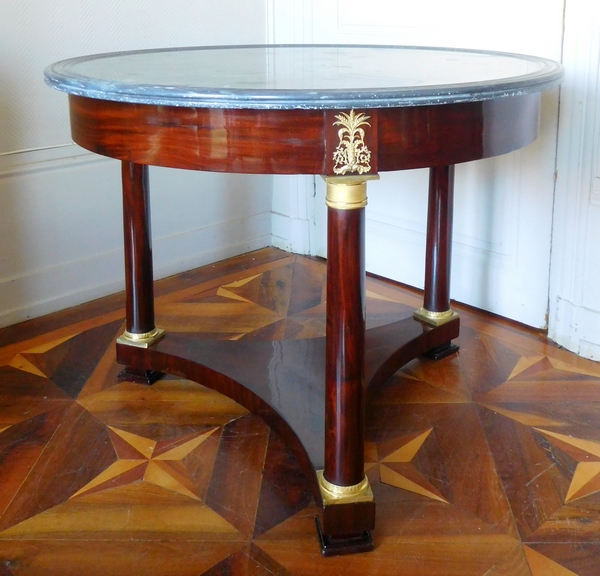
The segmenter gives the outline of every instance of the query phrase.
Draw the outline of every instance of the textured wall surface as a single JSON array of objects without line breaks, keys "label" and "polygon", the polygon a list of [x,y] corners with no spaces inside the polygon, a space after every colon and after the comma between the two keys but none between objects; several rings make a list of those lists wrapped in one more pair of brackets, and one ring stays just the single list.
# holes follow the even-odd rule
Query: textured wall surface
[{"label": "textured wall surface", "polygon": [[238,0],[223,2],[204,0],[175,0],[167,2],[160,0],[62,0],[47,2],[36,0],[0,0],[0,116],[2,123],[0,134],[0,153],[37,147],[63,144],[70,141],[65,97],[46,88],[41,75],[45,66],[57,60],[94,53],[168,46],[257,43],[265,42],[265,10],[263,0]]},{"label": "textured wall surface", "polygon": [[562,89],[553,239],[550,302],[550,336],[560,344],[586,357],[600,361],[600,96],[600,5],[596,2],[581,2],[570,0],[567,3],[563,59],[566,71],[566,77]]},{"label": "textured wall surface", "polygon": [[[119,163],[89,153],[71,143],[66,95],[51,89],[43,83],[43,69],[54,61],[87,54],[145,48],[197,45],[264,43],[266,39],[265,0],[230,0],[224,3],[205,0],[60,0],[48,2],[37,0],[0,0],[0,327],[95,298],[122,289],[123,277]],[[266,245],[271,243],[271,178],[151,169],[152,222],[156,277],[160,277]]]},{"label": "textured wall surface", "polygon": [[[540,139],[524,149],[504,156],[456,166],[456,203],[453,253],[452,298],[536,327],[545,327],[547,320],[558,110],[558,89],[544,93]],[[351,43],[442,46],[526,53],[560,60],[563,40],[564,0],[507,0],[503,3],[491,3],[478,0],[421,0],[371,0],[367,5],[360,0],[289,0],[286,11],[275,1],[275,35],[279,41],[309,41],[317,43]],[[369,183],[369,204],[367,208],[367,270],[415,286],[423,285],[428,173],[422,170],[382,174],[381,181]],[[317,177],[315,202],[308,208],[316,213],[316,225],[307,226],[313,236],[309,242],[310,250],[324,256],[325,242],[324,185]],[[287,206],[275,206],[274,210],[301,224],[301,211],[291,211],[301,204],[291,200]]]}]

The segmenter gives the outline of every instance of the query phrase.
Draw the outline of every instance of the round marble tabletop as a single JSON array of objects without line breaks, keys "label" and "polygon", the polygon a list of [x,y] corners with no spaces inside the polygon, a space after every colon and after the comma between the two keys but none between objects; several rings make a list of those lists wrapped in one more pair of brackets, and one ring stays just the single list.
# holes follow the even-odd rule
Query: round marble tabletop
[{"label": "round marble tabletop", "polygon": [[402,107],[484,100],[542,91],[560,83],[564,70],[559,63],[543,58],[508,53],[455,49],[396,46],[326,45],[253,45],[180,48],[112,53],[79,57],[55,63],[45,70],[45,80],[51,87],[74,95],[113,101],[202,108],[248,109],[325,109]]}]

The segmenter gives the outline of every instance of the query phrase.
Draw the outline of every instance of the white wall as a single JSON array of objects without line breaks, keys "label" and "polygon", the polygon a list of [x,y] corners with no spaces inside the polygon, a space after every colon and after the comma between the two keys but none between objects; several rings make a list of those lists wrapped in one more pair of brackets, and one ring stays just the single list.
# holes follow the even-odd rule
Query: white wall
[{"label": "white wall", "polygon": [[[222,3],[209,0],[60,0],[49,2],[37,0],[0,0],[0,327],[98,297],[122,289],[123,277],[119,162],[90,154],[71,143],[66,96],[45,86],[42,74],[44,67],[59,59],[100,52],[168,46],[262,43],[266,40],[266,12],[264,0],[230,0]],[[271,178],[150,169],[156,277],[160,277],[263,246],[271,243]]]},{"label": "white wall", "polygon": [[[451,298],[539,328],[547,327],[548,295],[559,91],[555,90],[543,94],[541,133],[537,141],[524,149],[504,156],[456,166],[456,200]],[[302,33],[315,42],[422,45],[519,52],[561,60],[564,0],[507,0],[501,4],[476,0],[424,0],[418,3],[407,0],[370,0],[367,11],[359,0],[294,0],[300,4],[311,4],[312,31],[308,33],[304,24]],[[366,262],[368,270],[417,287],[423,287],[428,170],[382,173],[381,180],[369,186]],[[323,187],[317,178],[316,215],[324,222]],[[324,255],[324,225],[313,228],[318,232],[311,244]]]},{"label": "white wall", "polygon": [[[116,291],[122,287],[119,163],[90,154],[70,143],[66,97],[43,85],[42,68],[58,59],[95,52],[162,46],[206,44],[321,41],[324,35],[339,41],[358,33],[364,41],[395,42],[411,43],[441,44],[529,52],[560,59],[563,0],[527,0],[492,5],[478,0],[443,1],[373,0],[366,11],[358,0],[232,0],[223,3],[204,0],[82,0],[43,2],[35,0],[0,0],[0,325],[6,325]],[[568,76],[563,86],[551,268],[549,332],[559,343],[588,357],[600,359],[600,117],[598,92],[600,57],[600,5],[593,0],[564,0],[566,8],[564,58]],[[310,177],[249,177],[152,169],[151,176],[155,259],[158,277],[271,243],[300,252],[319,253],[323,242],[321,199],[316,197],[318,180]],[[404,186],[420,192],[409,197],[400,218],[408,225],[396,240],[401,245],[412,238],[414,245],[423,245],[425,182],[423,174],[406,174]],[[556,95],[546,97],[547,127],[552,133],[552,116],[556,121]],[[407,271],[421,264],[421,253],[406,252]],[[550,234],[552,208],[544,202],[542,227]],[[382,221],[375,226],[392,233],[399,228]],[[383,27],[375,15],[382,9],[389,10]],[[546,159],[553,139],[546,138]],[[511,197],[520,198],[521,183]],[[548,264],[547,253],[541,259],[542,268]],[[410,214],[423,213],[419,221]]]},{"label": "white wall", "polygon": [[[316,192],[316,178],[312,176],[280,176],[273,177],[272,216],[272,242],[274,246],[297,253],[324,255],[317,245],[321,240],[322,227],[318,214],[321,207],[317,205]],[[272,44],[312,44],[312,2],[301,0],[266,0],[267,10],[267,41]]]},{"label": "white wall", "polygon": [[585,357],[600,360],[600,3],[594,1],[568,0],[565,21],[564,62],[566,70],[566,78],[562,88],[557,173],[556,202],[554,217],[553,249],[551,269],[549,335],[560,344]]}]

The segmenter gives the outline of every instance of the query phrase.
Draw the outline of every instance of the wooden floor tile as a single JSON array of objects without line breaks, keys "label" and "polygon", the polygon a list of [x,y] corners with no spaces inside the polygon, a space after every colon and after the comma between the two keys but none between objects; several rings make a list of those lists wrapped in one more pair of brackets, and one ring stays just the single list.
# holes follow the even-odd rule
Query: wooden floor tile
[{"label": "wooden floor tile", "polygon": [[560,544],[530,544],[524,548],[531,567],[532,576],[570,576],[582,574],[594,574],[598,569],[598,559],[600,555],[600,547],[599,543],[589,544],[558,543]]},{"label": "wooden floor tile", "polygon": [[243,549],[232,555],[202,574],[202,576],[228,576],[234,574],[242,574],[245,576],[289,576],[291,573],[275,561],[257,546],[253,544],[249,544]]},{"label": "wooden floor tile", "polygon": [[103,424],[77,404],[72,404],[49,441],[0,519],[0,529],[6,529],[63,502],[96,476],[116,459],[108,433]]},{"label": "wooden floor tile", "polygon": [[290,540],[260,541],[258,546],[292,574],[302,575],[307,574],[327,575],[336,574],[361,575],[367,574],[420,576],[430,574],[442,574],[446,576],[482,576],[486,574],[496,574],[525,576],[529,574],[527,563],[519,542],[504,536],[494,535],[490,536],[472,536],[467,544],[459,539],[438,539],[403,540],[381,537],[374,552],[354,556],[350,559],[342,557],[324,559],[315,548],[315,542],[308,538]]},{"label": "wooden floor tile", "polygon": [[119,383],[115,378],[113,386],[95,394],[86,395],[77,402],[97,418],[106,424],[139,430],[161,426],[203,426],[223,425],[232,420],[247,414],[247,410],[231,400],[196,383],[187,380],[171,379],[160,380],[150,387],[144,385],[125,382]]},{"label": "wooden floor tile", "polygon": [[312,501],[312,495],[308,481],[291,452],[274,432],[270,432],[267,450],[265,457],[263,476],[258,504],[257,515],[254,526],[253,537],[256,538],[293,515],[309,506]]},{"label": "wooden floor tile", "polygon": [[240,543],[223,541],[200,546],[195,542],[112,540],[90,542],[85,540],[24,540],[7,542],[0,540],[0,556],[3,565],[10,575],[43,576],[58,574],[66,576],[130,576],[134,574],[169,576],[197,576],[236,552],[240,547]]},{"label": "wooden floor tile", "polygon": [[0,434],[0,476],[1,480],[0,499],[0,518],[4,517],[7,508],[25,481],[63,419],[71,403],[60,402],[48,403],[50,409],[41,414],[35,414],[30,418],[4,428]]},{"label": "wooden floor tile", "polygon": [[214,466],[211,484],[206,499],[207,504],[235,526],[243,534],[248,538],[253,534],[256,517],[269,431],[265,423],[254,415],[249,415],[232,422],[224,427],[217,457]]},{"label": "wooden floor tile", "polygon": [[[237,404],[195,382],[168,375],[151,386],[119,381],[113,342],[125,325],[122,294],[0,331],[0,576],[48,574],[167,574],[197,576],[299,575],[540,576],[598,576],[600,551],[600,366],[561,350],[534,331],[456,304],[462,323],[459,353],[440,361],[415,359],[394,375],[373,400],[366,417],[365,468],[378,504],[373,553],[331,558],[321,557],[315,529],[316,510],[307,480],[289,449],[261,420]],[[157,322],[172,332],[193,333],[196,339],[247,340],[252,347],[273,341],[322,337],[325,332],[325,266],[322,261],[267,249],[156,282]],[[421,293],[379,278],[367,279],[367,326],[375,327],[408,316],[421,304]]]},{"label": "wooden floor tile", "polygon": [[194,540],[200,542],[243,541],[240,533],[234,526],[201,501],[147,481],[135,481],[124,485],[70,499],[61,503],[4,530],[1,535],[1,541],[38,539],[51,540],[59,539],[82,540],[128,539],[135,540]]}]

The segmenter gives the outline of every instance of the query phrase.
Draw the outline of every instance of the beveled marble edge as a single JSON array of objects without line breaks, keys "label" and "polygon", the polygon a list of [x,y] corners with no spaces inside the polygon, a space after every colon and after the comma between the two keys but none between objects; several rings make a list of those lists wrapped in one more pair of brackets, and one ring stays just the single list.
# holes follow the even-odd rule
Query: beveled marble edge
[{"label": "beveled marble edge", "polygon": [[[45,83],[54,89],[78,96],[112,101],[165,106],[234,109],[331,109],[404,107],[490,100],[497,98],[522,95],[547,90],[560,84],[564,76],[563,64],[545,58],[504,52],[434,47],[375,45],[331,45],[321,44],[307,45],[275,44],[271,45],[207,46],[193,48],[210,50],[227,49],[259,49],[281,47],[311,47],[388,48],[413,50],[440,50],[451,52],[499,55],[539,62],[545,66],[541,71],[512,78],[504,78],[500,81],[426,86],[413,89],[337,90],[330,89],[321,91],[306,90],[248,89],[215,89],[196,87],[177,87],[107,82],[100,79],[69,76],[61,73],[60,69],[64,64],[80,60],[115,56],[120,53],[110,53],[87,56],[60,61],[48,66],[44,71]],[[191,48],[171,48],[131,51],[127,53],[145,53],[184,50]]]}]

